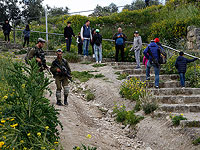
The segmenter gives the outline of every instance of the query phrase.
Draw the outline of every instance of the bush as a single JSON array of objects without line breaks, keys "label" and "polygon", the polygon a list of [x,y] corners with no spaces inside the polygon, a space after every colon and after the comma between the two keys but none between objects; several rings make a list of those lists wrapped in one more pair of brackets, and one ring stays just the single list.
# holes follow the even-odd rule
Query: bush
[{"label": "bush", "polygon": [[185,77],[186,75],[186,81],[189,81],[190,86],[194,88],[200,88],[200,67],[198,64],[197,66],[193,66],[188,68]]},{"label": "bush", "polygon": [[28,67],[22,63],[18,62],[14,62],[4,70],[9,70],[4,74],[7,85],[7,94],[3,96],[0,101],[1,111],[0,115],[1,125],[0,124],[1,132],[0,141],[2,141],[11,149],[54,149],[58,148],[59,133],[57,128],[59,124],[62,128],[62,126],[57,116],[59,114],[57,110],[50,104],[49,100],[44,97],[45,92],[47,91],[51,92],[48,86],[51,82],[47,77],[45,77],[43,72],[38,72],[39,68],[35,61],[33,59]]},{"label": "bush", "polygon": [[106,64],[94,64],[93,67],[97,68],[106,66]]},{"label": "bush", "polygon": [[134,110],[130,111],[126,111],[126,107],[124,105],[119,107],[116,105],[115,104],[113,111],[113,113],[117,115],[116,117],[116,121],[119,122],[121,122],[125,125],[129,125],[127,124],[131,125],[135,125],[141,121],[144,117],[135,115],[134,112],[135,114]]},{"label": "bush", "polygon": [[173,56],[167,59],[167,63],[162,66],[163,69],[165,74],[177,74],[178,72],[175,66],[176,58],[177,60],[178,55],[174,54]]},{"label": "bush", "polygon": [[155,111],[158,107],[157,103],[155,102],[147,102],[142,104],[142,108],[145,114],[150,114]]},{"label": "bush", "polygon": [[102,74],[98,74],[93,77],[95,78],[101,78],[106,77]]},{"label": "bush", "polygon": [[69,62],[72,63],[76,63],[81,61],[80,58],[77,53],[66,52],[63,57]]},{"label": "bush", "polygon": [[136,78],[132,78],[129,80],[127,80],[123,82],[120,88],[120,93],[122,96],[123,97],[129,99],[129,100],[138,101],[146,96],[148,93],[146,86],[146,82],[143,82]]},{"label": "bush", "polygon": [[97,150],[97,148],[95,147],[89,147],[91,146],[86,147],[86,145],[82,144],[82,146],[81,147],[77,146],[74,147],[73,150]]},{"label": "bush", "polygon": [[126,79],[129,74],[127,73],[121,73],[123,74],[119,73],[119,77],[118,75],[117,80],[121,80]]},{"label": "bush", "polygon": [[187,120],[187,118],[183,117],[183,114],[174,116],[170,115],[170,117],[174,126],[179,126],[180,125],[180,121],[183,120]]}]

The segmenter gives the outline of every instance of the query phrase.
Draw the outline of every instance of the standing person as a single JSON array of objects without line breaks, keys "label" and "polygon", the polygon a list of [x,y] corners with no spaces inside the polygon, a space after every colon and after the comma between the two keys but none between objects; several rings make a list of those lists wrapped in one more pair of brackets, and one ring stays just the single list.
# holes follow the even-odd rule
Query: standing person
[{"label": "standing person", "polygon": [[68,20],[67,25],[64,29],[64,36],[66,40],[66,47],[68,52],[70,52],[70,49],[72,40],[72,36],[76,37],[75,36],[75,35],[72,28],[71,27],[71,22],[69,21]]},{"label": "standing person", "polygon": [[148,59],[146,71],[146,80],[150,80],[150,69],[153,65],[154,68],[155,74],[155,88],[159,88],[159,78],[160,68],[160,64],[158,63],[159,57],[158,48],[159,48],[157,44],[156,44],[153,39],[151,42],[144,51],[143,53],[146,58]]},{"label": "standing person", "polygon": [[94,45],[94,49],[96,61],[96,63],[101,63],[102,61],[102,35],[98,32],[100,32],[99,29],[96,29],[96,33],[93,38]]},{"label": "standing person", "polygon": [[62,58],[62,55],[63,53],[61,49],[58,49],[56,53],[57,57],[52,63],[51,67],[50,69],[53,75],[54,75],[56,87],[57,87],[56,92],[57,105],[61,106],[63,105],[61,101],[61,92],[63,86],[64,92],[64,105],[68,105],[68,100],[67,102],[70,87],[68,85],[71,78],[70,73],[71,75],[71,70],[68,63],[65,59]]},{"label": "standing person", "polygon": [[122,29],[120,28],[118,28],[118,32],[113,36],[113,40],[115,40],[115,46],[116,50],[115,61],[118,62],[118,59],[119,51],[121,51],[121,59],[123,63],[124,61],[124,54],[125,42],[127,39],[126,35],[123,33],[122,34]]},{"label": "standing person", "polygon": [[45,54],[42,48],[43,48],[45,44],[45,40],[41,38],[38,38],[38,42],[36,46],[29,51],[28,50],[27,54],[25,58],[25,61],[28,62],[28,60],[33,59],[33,58],[36,59],[37,62],[40,68],[39,72],[40,70],[41,72],[46,69],[48,69],[48,66],[46,64]]},{"label": "standing person", "polygon": [[3,27],[2,27],[5,38],[5,42],[6,40],[9,44],[10,41],[10,37],[11,27],[8,20],[5,20],[5,24],[3,24]]},{"label": "standing person", "polygon": [[80,32],[79,33],[77,38],[78,50],[78,54],[82,55],[83,49],[82,50],[83,43],[81,39]]},{"label": "standing person", "polygon": [[[92,39],[91,43],[92,48],[93,58],[95,58],[94,46],[94,42]],[[92,29],[92,38],[93,40],[93,38],[96,33],[96,29]]]},{"label": "standing person", "polygon": [[23,32],[24,36],[24,42],[23,47],[24,49],[26,42],[27,44],[27,48],[29,45],[30,31],[29,25],[26,25],[26,27]]},{"label": "standing person", "polygon": [[177,59],[175,65],[175,66],[178,70],[180,77],[180,83],[183,89],[185,86],[185,75],[187,68],[187,63],[193,62],[197,60],[199,58],[189,59],[188,59],[184,57],[184,53],[182,52],[180,52],[179,55],[180,55]]},{"label": "standing person", "polygon": [[85,59],[88,55],[89,53],[88,49],[89,51],[89,47],[90,39],[92,42],[92,36],[90,26],[90,22],[88,19],[81,29],[81,38],[83,42],[83,51],[84,57]]},{"label": "standing person", "polygon": [[142,39],[140,35],[139,37],[139,32],[137,31],[135,31],[134,34],[135,37],[134,38],[133,46],[131,50],[134,50],[135,52],[135,57],[137,65],[136,69],[140,69],[141,68],[140,63],[140,52],[142,48]]}]

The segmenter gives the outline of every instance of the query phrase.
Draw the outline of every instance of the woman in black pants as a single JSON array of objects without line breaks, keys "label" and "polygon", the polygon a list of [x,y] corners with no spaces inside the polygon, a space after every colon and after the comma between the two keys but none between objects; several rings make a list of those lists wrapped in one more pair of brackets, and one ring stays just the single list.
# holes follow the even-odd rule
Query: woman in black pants
[{"label": "woman in black pants", "polygon": [[30,32],[30,30],[29,25],[26,25],[26,27],[23,32],[24,36],[24,42],[23,47],[25,47],[26,42],[27,44],[27,48],[29,44]]},{"label": "woman in black pants", "polygon": [[5,24],[3,24],[3,27],[2,27],[5,38],[5,42],[6,41],[10,42],[10,37],[9,36],[11,31],[11,27],[8,20],[5,20]]}]

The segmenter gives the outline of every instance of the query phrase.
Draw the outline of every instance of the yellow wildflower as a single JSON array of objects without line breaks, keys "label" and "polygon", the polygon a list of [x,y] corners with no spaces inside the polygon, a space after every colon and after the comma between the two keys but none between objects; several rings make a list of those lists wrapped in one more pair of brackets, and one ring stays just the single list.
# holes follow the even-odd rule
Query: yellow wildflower
[{"label": "yellow wildflower", "polygon": [[37,136],[41,136],[41,133],[39,132],[38,131]]},{"label": "yellow wildflower", "polygon": [[45,147],[41,147],[41,149],[44,149],[42,150],[47,149]]},{"label": "yellow wildflower", "polygon": [[25,84],[22,84],[22,88],[25,88]]},{"label": "yellow wildflower", "polygon": [[23,139],[22,141],[21,139],[20,143],[24,143]]},{"label": "yellow wildflower", "polygon": [[9,121],[14,121],[16,119],[13,118]]},{"label": "yellow wildflower", "polygon": [[92,136],[89,134],[88,133],[87,138],[91,139]]},{"label": "yellow wildflower", "polygon": [[3,99],[7,99],[8,97],[9,96],[4,96]]},{"label": "yellow wildflower", "polygon": [[27,150],[26,146],[25,148],[24,146],[23,150]]},{"label": "yellow wildflower", "polygon": [[183,114],[180,115],[183,116]]},{"label": "yellow wildflower", "polygon": [[0,148],[5,144],[2,140],[0,143]]},{"label": "yellow wildflower", "polygon": [[46,126],[45,129],[48,130],[49,128],[49,126]]},{"label": "yellow wildflower", "polygon": [[57,142],[54,142],[54,144],[58,144],[60,142],[55,141]]},{"label": "yellow wildflower", "polygon": [[17,123],[13,125],[9,125],[13,128],[14,128],[19,125],[18,124],[18,123]]},{"label": "yellow wildflower", "polygon": [[28,133],[27,136],[30,136],[31,134],[32,133]]},{"label": "yellow wildflower", "polygon": [[4,139],[6,139],[6,136],[3,136]]},{"label": "yellow wildflower", "polygon": [[5,123],[7,121],[5,120],[1,120],[1,123]]}]

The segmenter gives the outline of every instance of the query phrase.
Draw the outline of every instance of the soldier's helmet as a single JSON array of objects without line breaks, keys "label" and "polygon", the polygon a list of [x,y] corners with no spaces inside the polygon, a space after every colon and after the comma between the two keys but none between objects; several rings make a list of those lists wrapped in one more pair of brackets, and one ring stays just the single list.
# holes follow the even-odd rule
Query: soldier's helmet
[{"label": "soldier's helmet", "polygon": [[38,44],[40,42],[45,43],[46,41],[42,38],[38,38]]},{"label": "soldier's helmet", "polygon": [[55,52],[63,52],[62,49],[59,49]]}]

